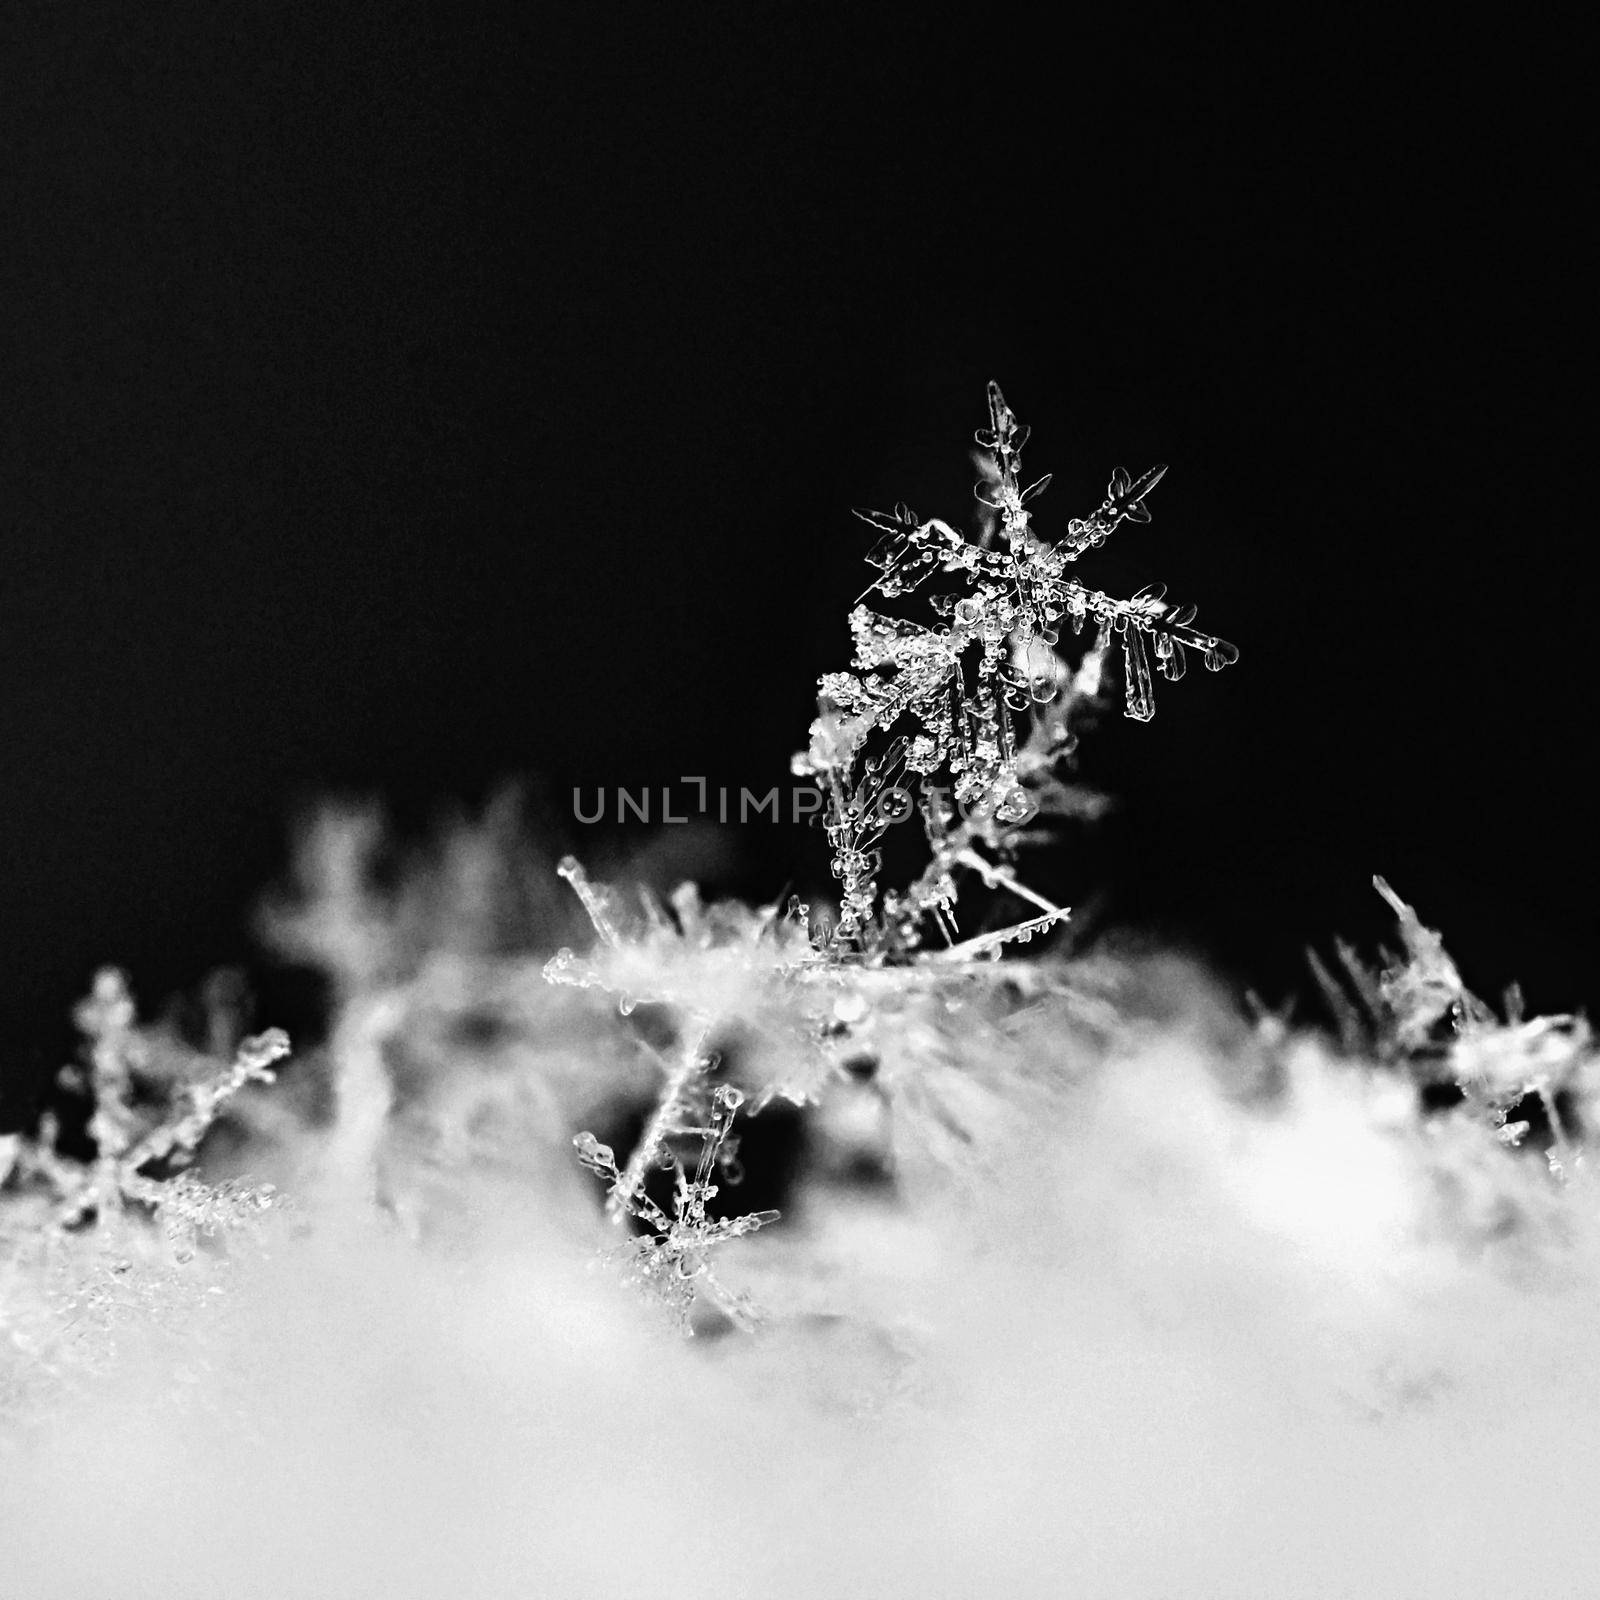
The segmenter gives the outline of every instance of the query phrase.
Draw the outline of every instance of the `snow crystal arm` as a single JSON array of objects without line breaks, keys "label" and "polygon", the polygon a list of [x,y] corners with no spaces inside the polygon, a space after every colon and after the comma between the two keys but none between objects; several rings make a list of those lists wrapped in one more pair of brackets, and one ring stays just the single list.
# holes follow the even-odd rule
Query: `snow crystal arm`
[{"label": "snow crystal arm", "polygon": [[562,859],[557,868],[558,875],[568,882],[576,893],[603,943],[613,949],[619,946],[620,938],[602,894],[592,885],[580,863],[571,855]]},{"label": "snow crystal arm", "polygon": [[1052,591],[1052,603],[1061,607],[1077,628],[1088,615],[1122,636],[1125,674],[1126,713],[1137,720],[1149,720],[1155,710],[1147,641],[1153,650],[1161,673],[1171,681],[1178,681],[1186,672],[1188,647],[1200,651],[1207,669],[1217,672],[1237,661],[1240,654],[1234,644],[1190,626],[1197,611],[1192,604],[1170,609],[1164,599],[1164,586],[1151,585],[1128,600],[1121,600],[1069,580],[1061,580]]},{"label": "snow crystal arm", "polygon": [[274,1065],[290,1053],[289,1037],[281,1030],[273,1029],[241,1042],[230,1066],[224,1071],[194,1086],[190,1091],[188,1108],[141,1139],[122,1158],[123,1170],[131,1176],[145,1164],[177,1152],[193,1153],[217,1118],[224,1104],[250,1082],[272,1083],[275,1079]]},{"label": "snow crystal arm", "polygon": [[929,962],[950,963],[965,961],[981,955],[997,954],[1004,945],[1011,942],[1027,943],[1036,935],[1066,919],[1069,913],[1065,907],[1009,927],[986,933],[933,953],[926,958]]},{"label": "snow crystal arm", "polygon": [[683,1130],[687,1097],[692,1084],[706,1069],[705,1043],[708,1029],[703,1025],[694,1031],[680,1049],[679,1058],[668,1079],[651,1119],[607,1199],[607,1215],[619,1223],[643,1193],[646,1173],[670,1136]]}]

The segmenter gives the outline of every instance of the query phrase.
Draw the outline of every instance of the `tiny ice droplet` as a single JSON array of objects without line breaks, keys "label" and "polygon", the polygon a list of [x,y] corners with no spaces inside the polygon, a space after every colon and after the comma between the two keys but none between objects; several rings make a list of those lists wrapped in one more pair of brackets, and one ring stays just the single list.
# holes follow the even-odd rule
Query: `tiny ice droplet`
[{"label": "tiny ice droplet", "polygon": [[584,1160],[610,1163],[614,1162],[614,1154],[611,1148],[600,1141],[592,1132],[584,1131],[574,1136],[573,1145]]},{"label": "tiny ice droplet", "polygon": [[867,1003],[860,994],[851,992],[842,995],[834,1001],[833,1011],[835,1019],[841,1023],[850,1024],[860,1021],[867,1013]]}]

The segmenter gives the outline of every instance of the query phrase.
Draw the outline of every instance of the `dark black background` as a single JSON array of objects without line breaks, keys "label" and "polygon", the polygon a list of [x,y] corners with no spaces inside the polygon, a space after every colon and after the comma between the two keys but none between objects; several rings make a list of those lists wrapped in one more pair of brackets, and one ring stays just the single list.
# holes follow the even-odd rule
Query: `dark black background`
[{"label": "dark black background", "polygon": [[[1000,12],[936,26],[928,15],[735,8],[458,8],[85,3],[7,8],[0,320],[0,670],[4,1075],[16,1099],[96,963],[119,961],[150,998],[246,953],[247,910],[279,866],[291,809],[329,788],[382,793],[406,824],[521,773],[562,829],[573,783],[783,783],[821,671],[843,666],[869,535],[848,508],[907,500],[924,514],[967,517],[970,437],[991,375],[1034,431],[1028,468],[1057,474],[1038,525],[1089,510],[1112,466],[1170,462],[1150,528],[1125,528],[1082,575],[1122,594],[1160,578],[1243,650],[1236,670],[1162,686],[1152,725],[1108,724],[1090,764],[1126,803],[1095,848],[1117,920],[1193,942],[1274,1000],[1301,983],[1304,944],[1385,931],[1369,876],[1381,869],[1448,935],[1469,976],[1488,992],[1520,975],[1536,1005],[1582,1004],[1596,988],[1589,834],[1590,266],[1581,249],[1592,164],[1560,40],[1351,31],[1347,25],[1013,28]],[[766,895],[817,871],[814,841],[760,825],[728,847],[721,885]]]}]

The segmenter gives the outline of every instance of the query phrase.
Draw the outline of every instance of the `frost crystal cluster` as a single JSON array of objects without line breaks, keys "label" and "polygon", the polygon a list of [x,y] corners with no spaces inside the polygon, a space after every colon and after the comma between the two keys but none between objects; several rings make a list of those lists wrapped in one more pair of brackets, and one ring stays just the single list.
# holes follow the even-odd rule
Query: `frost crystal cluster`
[{"label": "frost crystal cluster", "polygon": [[[643,1231],[626,1247],[637,1277],[663,1295],[687,1328],[697,1283],[707,1302],[737,1326],[755,1326],[755,1307],[722,1286],[708,1264],[708,1247],[754,1233],[777,1213],[707,1221],[712,1173],[745,1092],[724,1081],[718,1040],[740,1037],[755,1111],[779,1095],[798,1105],[821,1105],[868,1062],[883,1095],[965,1135],[943,1096],[927,1066],[945,1053],[951,1015],[979,1027],[970,991],[1008,942],[1025,942],[1068,915],[1015,876],[1011,856],[1024,826],[1036,816],[1088,810],[1084,794],[1060,779],[1084,718],[1097,704],[1105,660],[1120,641],[1128,714],[1142,720],[1153,714],[1151,657],[1170,680],[1182,677],[1191,648],[1216,670],[1238,658],[1233,645],[1193,628],[1194,607],[1170,608],[1157,587],[1121,601],[1069,578],[1067,566],[1126,521],[1149,522],[1145,499],[1166,469],[1114,474],[1104,503],[1052,545],[1034,532],[1029,507],[1050,480],[1022,487],[1021,452],[1028,434],[991,382],[988,428],[978,431],[980,526],[975,540],[899,505],[892,515],[857,512],[884,536],[868,558],[881,574],[863,595],[908,596],[937,572],[950,581],[929,595],[933,626],[894,618],[858,603],[850,616],[855,670],[825,674],[808,750],[794,757],[794,773],[815,779],[824,794],[823,821],[843,896],[837,923],[817,929],[798,900],[784,912],[705,914],[687,885],[667,910],[644,897],[645,928],[629,928],[614,898],[569,857],[559,869],[584,906],[599,942],[586,958],[564,948],[545,970],[551,981],[613,993],[624,1016],[643,998],[664,1009],[676,1035],[671,1050],[646,1047],[662,1071],[658,1102],[626,1164],[587,1130],[574,1140],[581,1161],[608,1183],[611,1220]],[[902,782],[919,782],[930,861],[908,888],[878,897],[879,841],[915,803]],[[1022,922],[959,939],[954,910],[957,873],[970,873],[1032,907]],[[1092,619],[1095,638],[1076,666],[1056,651],[1063,623],[1079,634]],[[675,1173],[672,1213],[644,1192],[652,1166]],[[943,936],[943,948],[921,948],[929,918]]]},{"label": "frost crystal cluster", "polygon": [[[1076,584],[1066,565],[1144,510],[1160,472],[1114,475],[1106,502],[1052,546],[1034,533],[1019,461],[1025,432],[992,387],[974,537],[900,510],[882,517],[872,595],[932,597],[919,623],[857,605],[852,670],[828,675],[802,771],[815,779],[845,907],[835,923],[798,901],[757,906],[603,883],[527,848],[514,793],[415,854],[369,809],[326,808],[260,923],[268,949],[324,980],[328,1027],[288,1059],[282,1032],[246,1033],[249,1004],[232,977],[159,1023],[141,1022],[126,978],[107,967],[74,1015],[82,1043],[34,1130],[0,1134],[0,1518],[4,1596],[473,1596],[937,1594],[1561,1596],[1600,1561],[1592,1511],[1600,1314],[1600,1048],[1581,1014],[1528,1017],[1514,989],[1497,1008],[1474,995],[1438,933],[1379,878],[1398,929],[1394,951],[1314,963],[1341,1045],[1228,994],[1183,958],[1151,952],[1002,952],[1065,916],[1013,870],[1033,815],[1085,814],[1097,799],[1061,775],[1119,657],[1129,713],[1148,717],[1153,676],[1235,655],[1151,590],[1124,602]],[[890,824],[919,805],[932,854],[907,887],[883,892],[877,851]],[[954,920],[960,875],[1024,905],[1022,923]],[[668,1337],[592,1271],[598,1257],[694,1340]],[[1094,620],[1073,661],[1056,646]]]},{"label": "frost crystal cluster", "polygon": [[[1052,544],[1034,531],[1031,505],[1051,481],[1048,475],[1024,487],[1021,454],[1030,430],[1016,420],[997,384],[989,383],[989,426],[975,433],[982,475],[974,490],[982,510],[979,538],[969,539],[939,518],[922,519],[901,503],[892,513],[856,512],[883,535],[867,558],[881,573],[863,594],[895,598],[913,593],[937,573],[951,582],[928,596],[932,625],[889,616],[858,602],[849,619],[854,645],[853,670],[824,674],[809,748],[794,758],[795,773],[814,778],[826,795],[825,823],[843,903],[834,936],[840,949],[891,957],[916,948],[929,915],[953,944],[954,872],[971,869],[1033,903],[1041,912],[1002,936],[1026,938],[1065,916],[977,849],[1005,858],[1016,830],[1058,800],[1055,770],[1074,745],[1073,716],[1098,687],[1101,664],[1115,642],[1121,644],[1126,712],[1139,721],[1153,716],[1153,667],[1174,682],[1184,675],[1191,649],[1214,671],[1238,660],[1236,647],[1194,627],[1195,607],[1169,605],[1159,584],[1123,600],[1086,587],[1069,574],[1069,566],[1127,522],[1150,522],[1146,499],[1167,469],[1158,465],[1134,479],[1118,468],[1101,505]],[[923,780],[922,815],[933,857],[929,870],[905,892],[878,899],[879,840],[910,809],[901,774]],[[1056,650],[1063,624],[1078,634],[1092,621],[1094,645],[1076,673]],[[927,781],[943,773],[951,780],[944,791]],[[872,735],[893,736],[869,753]]]}]

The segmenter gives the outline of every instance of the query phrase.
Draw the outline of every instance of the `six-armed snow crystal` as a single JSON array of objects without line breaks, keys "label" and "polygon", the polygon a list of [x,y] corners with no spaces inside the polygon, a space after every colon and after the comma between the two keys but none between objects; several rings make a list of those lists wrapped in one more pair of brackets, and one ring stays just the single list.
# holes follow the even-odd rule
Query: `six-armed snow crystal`
[{"label": "six-armed snow crystal", "polygon": [[[883,535],[867,559],[882,572],[863,594],[897,598],[915,590],[936,573],[957,579],[958,587],[929,595],[933,627],[884,615],[859,602],[852,612],[853,670],[824,674],[809,748],[794,759],[795,773],[813,777],[827,794],[826,827],[843,894],[837,941],[879,956],[915,948],[924,916],[933,915],[949,937],[954,869],[976,867],[1042,908],[1044,914],[1018,926],[1014,936],[1026,937],[1064,916],[975,852],[978,844],[1003,853],[1006,836],[1042,810],[1056,760],[1070,749],[1073,699],[1093,693],[1109,645],[1121,638],[1126,714],[1141,721],[1154,715],[1152,660],[1170,681],[1183,677],[1191,648],[1215,671],[1238,660],[1236,647],[1194,627],[1194,605],[1172,606],[1156,584],[1123,601],[1067,577],[1067,565],[1104,542],[1123,521],[1149,522],[1146,500],[1167,469],[1157,465],[1136,479],[1118,468],[1101,505],[1087,518],[1070,520],[1064,537],[1051,544],[1033,531],[1030,505],[1050,482],[1049,475],[1023,487],[1020,454],[1029,434],[992,381],[988,387],[990,425],[974,435],[985,457],[975,492],[984,513],[976,541],[937,518],[920,519],[902,503],[892,513],[856,512]],[[885,799],[902,771],[924,778],[948,772],[960,815],[925,788],[922,810],[935,862],[906,894],[887,896],[877,916],[877,844],[892,819]],[[1063,620],[1078,633],[1091,618],[1098,630],[1082,682],[1055,651]],[[892,733],[904,718],[910,726],[871,757],[864,750],[870,735]]]}]

